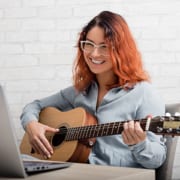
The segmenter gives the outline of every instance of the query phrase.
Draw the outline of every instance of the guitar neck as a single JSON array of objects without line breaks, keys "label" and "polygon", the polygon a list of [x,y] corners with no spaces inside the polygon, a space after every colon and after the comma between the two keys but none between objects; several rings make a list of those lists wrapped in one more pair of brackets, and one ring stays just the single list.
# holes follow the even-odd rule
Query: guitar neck
[{"label": "guitar neck", "polygon": [[[101,124],[86,126],[79,127],[69,128],[66,130],[66,136],[65,140],[68,141],[86,139],[98,137],[114,135],[119,134],[123,131],[123,124],[128,121],[125,121],[121,122],[114,122],[103,124]],[[134,120],[139,122],[143,130],[150,131],[154,132],[156,134],[163,135],[180,136],[180,116],[173,116],[169,117],[163,116],[158,116],[154,118],[152,118],[149,122],[148,119]]]},{"label": "guitar neck", "polygon": [[[120,134],[123,130],[123,123],[125,122],[113,122],[111,123],[101,124],[86,126],[70,128],[67,129],[67,132],[65,140],[67,141],[78,140],[91,138],[98,137],[113,135]],[[142,119],[140,122],[142,128],[145,129],[146,123],[145,124],[146,119]],[[139,120],[134,120],[137,121]]]}]

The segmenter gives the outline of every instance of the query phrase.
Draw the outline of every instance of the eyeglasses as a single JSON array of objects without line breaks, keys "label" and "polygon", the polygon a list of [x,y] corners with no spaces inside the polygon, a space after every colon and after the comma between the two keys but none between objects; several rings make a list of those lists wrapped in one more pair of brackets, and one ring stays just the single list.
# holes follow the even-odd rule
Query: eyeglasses
[{"label": "eyeglasses", "polygon": [[99,55],[100,54],[104,56],[109,56],[109,50],[108,45],[104,44],[97,45],[90,41],[86,40],[87,41],[80,41],[81,47],[81,48],[84,52],[91,53],[96,49],[94,48],[98,48]]}]

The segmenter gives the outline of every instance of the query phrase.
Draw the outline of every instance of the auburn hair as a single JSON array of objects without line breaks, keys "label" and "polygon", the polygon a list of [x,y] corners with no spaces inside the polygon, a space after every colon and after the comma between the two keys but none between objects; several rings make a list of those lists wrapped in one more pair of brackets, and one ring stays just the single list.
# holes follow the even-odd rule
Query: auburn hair
[{"label": "auburn hair", "polygon": [[103,11],[92,19],[81,31],[79,37],[77,44],[78,49],[76,58],[73,67],[73,79],[74,87],[79,91],[83,91],[93,82],[91,81],[96,81],[96,76],[91,72],[86,63],[84,57],[83,52],[80,47],[80,41],[85,40],[88,32],[94,27],[97,26],[104,30],[104,36],[106,44],[110,47],[110,57],[112,61],[114,74],[117,76],[117,81],[113,84],[107,85],[107,88],[117,87],[119,86],[126,87],[126,85],[133,85],[141,81],[149,81],[150,79],[148,73],[144,70],[140,52],[138,50],[134,39],[126,22],[122,16],[118,14],[108,11]]}]

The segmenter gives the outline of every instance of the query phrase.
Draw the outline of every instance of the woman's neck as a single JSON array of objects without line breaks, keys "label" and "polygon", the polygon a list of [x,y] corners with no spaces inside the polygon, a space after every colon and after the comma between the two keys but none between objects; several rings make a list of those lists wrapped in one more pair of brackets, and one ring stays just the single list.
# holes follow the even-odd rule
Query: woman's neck
[{"label": "woman's neck", "polygon": [[96,78],[100,89],[107,89],[107,85],[110,85],[116,82],[117,80],[116,75],[115,77],[114,73],[109,73],[107,74],[102,74],[96,75]]}]

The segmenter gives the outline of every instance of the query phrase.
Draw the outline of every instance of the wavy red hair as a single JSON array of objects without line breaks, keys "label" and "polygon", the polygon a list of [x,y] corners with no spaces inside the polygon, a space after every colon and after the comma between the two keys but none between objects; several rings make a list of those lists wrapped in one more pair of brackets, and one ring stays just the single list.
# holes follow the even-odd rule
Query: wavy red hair
[{"label": "wavy red hair", "polygon": [[78,50],[75,62],[73,68],[73,80],[75,88],[79,91],[85,90],[91,83],[91,82],[96,80],[95,74],[90,71],[84,59],[83,52],[80,47],[80,40],[86,40],[86,35],[93,27],[97,26],[103,29],[105,34],[104,33],[105,42],[109,45],[110,49],[110,57],[112,60],[114,73],[117,77],[117,82],[113,84],[107,85],[108,88],[117,87],[119,86],[126,87],[126,84],[131,85],[141,81],[149,81],[150,79],[148,73],[144,70],[142,62],[141,55],[137,48],[135,41],[124,18],[118,14],[108,11],[103,11],[98,15],[91,20],[82,30],[80,34],[79,39],[77,44]]}]

